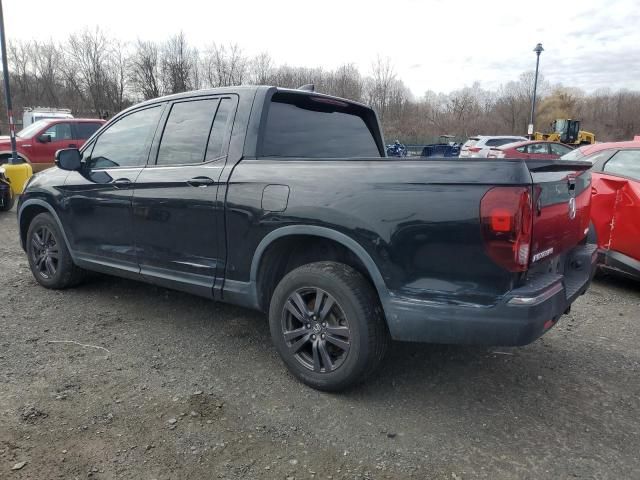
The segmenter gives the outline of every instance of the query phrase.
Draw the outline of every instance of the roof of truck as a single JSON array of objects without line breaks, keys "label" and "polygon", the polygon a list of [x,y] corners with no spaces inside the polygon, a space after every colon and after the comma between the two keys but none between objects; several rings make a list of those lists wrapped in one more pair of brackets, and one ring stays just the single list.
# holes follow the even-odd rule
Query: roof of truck
[{"label": "roof of truck", "polygon": [[351,104],[360,106],[364,108],[370,108],[369,106],[360,102],[318,92],[291,88],[286,88],[264,85],[243,85],[239,86],[220,87],[205,89],[195,90],[168,95],[144,101],[130,107],[127,110],[144,105],[167,101],[171,101],[186,98],[190,98],[198,96],[245,93],[250,94],[260,90],[265,90],[274,89],[278,92],[306,95],[320,96],[343,101]]}]

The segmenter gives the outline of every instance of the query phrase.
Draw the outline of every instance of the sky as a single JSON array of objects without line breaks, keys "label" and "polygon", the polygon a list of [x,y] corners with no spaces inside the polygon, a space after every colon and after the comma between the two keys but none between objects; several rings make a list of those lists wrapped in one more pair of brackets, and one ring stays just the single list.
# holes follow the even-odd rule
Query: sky
[{"label": "sky", "polygon": [[534,2],[495,0],[473,1],[445,0],[329,0],[305,2],[301,0],[235,0],[226,2],[207,0],[182,0],[178,2],[139,0],[58,0],[54,3],[42,0],[3,0],[7,39],[64,40],[70,33],[97,26],[107,33],[124,41],[161,40],[182,30],[193,45],[203,50],[212,43],[237,43],[249,57],[267,50],[277,64],[331,69],[345,63],[354,63],[366,74],[376,56],[390,57],[399,78],[419,97],[429,90],[446,93],[479,81],[483,88],[492,89],[517,78],[523,71],[535,69],[535,44],[542,42],[545,50],[541,56],[540,71],[548,82],[581,88],[588,92],[603,88],[640,90],[640,0],[538,0]]}]

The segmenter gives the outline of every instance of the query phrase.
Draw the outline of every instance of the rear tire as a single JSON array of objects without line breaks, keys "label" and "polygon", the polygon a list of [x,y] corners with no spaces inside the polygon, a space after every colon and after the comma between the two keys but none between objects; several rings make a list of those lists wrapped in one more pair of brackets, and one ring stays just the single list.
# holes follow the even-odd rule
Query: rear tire
[{"label": "rear tire", "polygon": [[302,266],[288,273],[277,286],[272,297],[269,313],[270,330],[274,345],[290,372],[303,383],[316,389],[326,391],[340,391],[359,383],[378,370],[388,349],[390,338],[377,294],[369,282],[358,272],[349,266],[335,262],[318,262]]},{"label": "rear tire", "polygon": [[29,264],[33,275],[37,282],[48,289],[63,289],[77,285],[84,278],[84,272],[74,264],[61,231],[52,215],[48,213],[42,213],[34,217],[29,226],[26,241],[26,248]]}]

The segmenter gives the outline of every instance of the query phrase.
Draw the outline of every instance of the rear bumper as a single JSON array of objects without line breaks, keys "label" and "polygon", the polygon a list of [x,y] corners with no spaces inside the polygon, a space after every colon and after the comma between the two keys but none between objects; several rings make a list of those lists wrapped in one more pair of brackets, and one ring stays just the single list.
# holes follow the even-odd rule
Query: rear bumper
[{"label": "rear bumper", "polygon": [[458,305],[445,304],[407,297],[392,296],[386,309],[390,333],[395,340],[435,343],[462,344],[476,344],[510,346],[525,345],[532,342],[552,327],[569,308],[576,298],[586,292],[595,272],[598,247],[588,244],[577,247],[571,252],[564,275],[549,273],[542,274],[531,280],[523,287],[511,291],[492,306]]}]

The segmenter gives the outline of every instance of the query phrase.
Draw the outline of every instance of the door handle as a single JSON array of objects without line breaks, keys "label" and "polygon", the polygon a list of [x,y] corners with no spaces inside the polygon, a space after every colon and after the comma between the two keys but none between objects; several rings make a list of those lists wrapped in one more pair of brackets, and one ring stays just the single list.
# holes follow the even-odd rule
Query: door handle
[{"label": "door handle", "polygon": [[115,188],[119,188],[124,189],[128,188],[132,185],[132,181],[126,178],[121,178],[117,179],[112,182]]},{"label": "door handle", "polygon": [[72,144],[74,143],[70,144],[67,146],[70,148],[78,148],[77,144]]},{"label": "door handle", "polygon": [[199,177],[195,177],[187,181],[187,182],[190,186],[197,187],[206,187],[215,183],[216,182],[212,179],[208,177],[201,176]]},{"label": "door handle", "polygon": [[592,195],[596,195],[598,192],[596,188],[595,187],[591,187],[591,193]]}]

